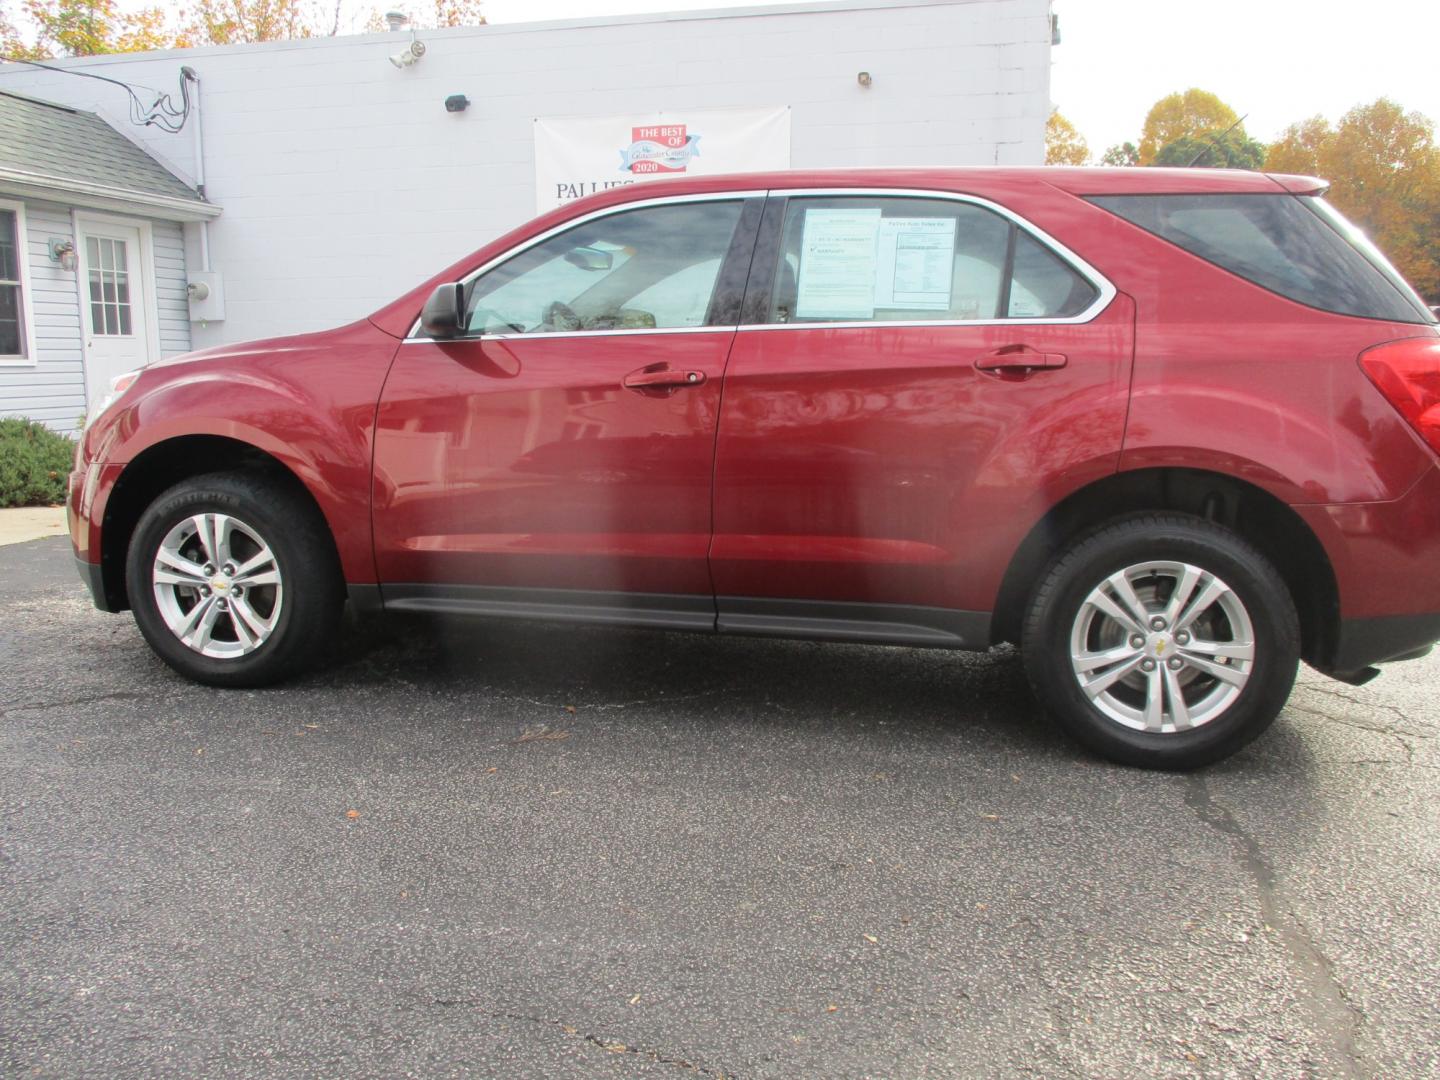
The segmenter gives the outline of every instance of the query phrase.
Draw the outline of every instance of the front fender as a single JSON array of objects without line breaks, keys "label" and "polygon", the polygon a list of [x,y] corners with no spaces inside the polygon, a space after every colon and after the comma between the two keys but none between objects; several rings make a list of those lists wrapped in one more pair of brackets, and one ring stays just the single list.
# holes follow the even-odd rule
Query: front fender
[{"label": "front fender", "polygon": [[[103,523],[106,503],[114,487],[177,440],[208,437],[229,440],[265,453],[291,472],[312,495],[331,530],[347,582],[373,583],[375,572],[370,523],[370,499],[374,428],[379,396],[398,342],[365,322],[325,333],[210,352],[146,369],[128,393],[87,432],[84,452],[95,486],[81,502],[92,529]],[[83,545],[77,535],[76,547],[98,558],[99,544],[93,537]]]}]

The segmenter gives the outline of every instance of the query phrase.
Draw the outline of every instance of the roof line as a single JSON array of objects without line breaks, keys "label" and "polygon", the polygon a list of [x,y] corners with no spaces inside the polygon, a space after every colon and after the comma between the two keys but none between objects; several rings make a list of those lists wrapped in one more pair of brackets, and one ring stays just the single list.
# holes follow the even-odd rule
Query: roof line
[{"label": "roof line", "polygon": [[[762,3],[746,6],[633,13],[596,17],[497,23],[469,26],[424,29],[420,31],[427,39],[434,39],[560,31],[583,28],[813,14],[840,14],[870,10],[955,6],[991,2],[996,0],[824,0],[813,3]],[[288,39],[281,41],[216,45],[133,53],[111,53],[80,57],[65,57],[46,62],[53,70],[151,61],[164,57],[182,57],[248,52],[283,52],[297,49],[343,47],[349,44],[399,40],[395,32],[384,31],[376,33]]]},{"label": "roof line", "polygon": [[218,217],[222,212],[222,208],[197,196],[193,199],[180,198],[111,185],[98,184],[70,178],[0,166],[0,184],[25,186],[45,192],[99,198],[180,213],[183,219],[197,220]]},{"label": "roof line", "polygon": [[87,113],[89,111],[60,103],[19,93],[8,89],[0,89],[0,96],[7,97],[51,108],[77,115]]}]

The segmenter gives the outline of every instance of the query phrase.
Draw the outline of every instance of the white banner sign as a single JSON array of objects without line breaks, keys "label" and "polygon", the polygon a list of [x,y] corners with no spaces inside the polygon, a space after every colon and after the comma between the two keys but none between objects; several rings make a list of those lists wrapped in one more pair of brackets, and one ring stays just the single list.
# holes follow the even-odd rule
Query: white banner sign
[{"label": "white banner sign", "polygon": [[534,122],[537,199],[537,211],[544,212],[589,194],[625,184],[677,176],[787,169],[790,164],[790,111],[788,107],[761,109],[715,109],[661,112],[604,117],[537,118]]}]

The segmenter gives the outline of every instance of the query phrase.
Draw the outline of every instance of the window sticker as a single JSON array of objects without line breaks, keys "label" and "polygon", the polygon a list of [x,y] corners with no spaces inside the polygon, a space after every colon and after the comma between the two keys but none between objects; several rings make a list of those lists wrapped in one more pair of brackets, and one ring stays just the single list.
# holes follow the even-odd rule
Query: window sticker
[{"label": "window sticker", "polygon": [[1008,316],[1012,318],[1020,318],[1041,317],[1045,315],[1044,306],[1041,300],[1033,293],[1017,282],[1012,282]]},{"label": "window sticker", "polygon": [[878,235],[875,307],[883,309],[949,311],[951,304],[956,226],[955,217],[892,218],[881,221]]},{"label": "window sticker", "polygon": [[796,318],[869,319],[874,317],[877,258],[877,239],[881,224],[881,211],[879,207],[866,209],[807,209],[802,233],[800,265],[797,287]]}]

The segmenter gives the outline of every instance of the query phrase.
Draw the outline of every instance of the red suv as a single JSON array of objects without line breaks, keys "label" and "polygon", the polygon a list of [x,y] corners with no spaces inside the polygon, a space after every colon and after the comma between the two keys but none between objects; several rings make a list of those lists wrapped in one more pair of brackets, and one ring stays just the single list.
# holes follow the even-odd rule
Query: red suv
[{"label": "red suv", "polygon": [[252,686],[295,673],[334,638],[341,608],[491,616],[965,649],[1017,642],[1038,697],[1070,732],[1103,755],[1142,766],[1191,767],[1228,755],[1262,732],[1284,705],[1300,660],[1349,683],[1369,679],[1376,663],[1423,654],[1440,635],[1440,340],[1433,313],[1370,243],[1322,200],[1323,182],[1297,176],[1159,169],[938,169],[785,173],[657,182],[610,191],[557,210],[495,241],[364,320],[332,331],[195,352],[124,376],[85,433],[70,486],[70,527],[81,571],[102,610],[131,609],[146,640],[177,671],[208,684]]}]

